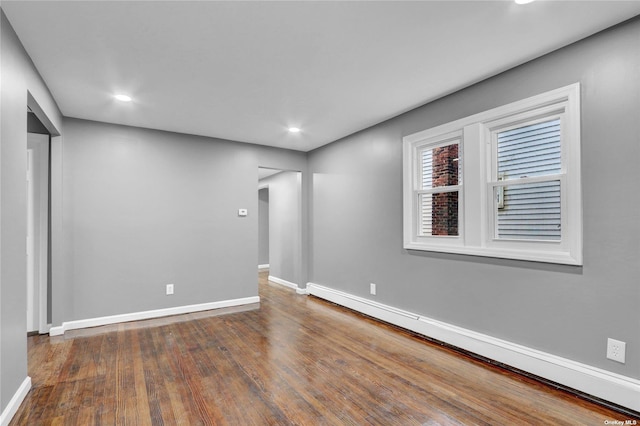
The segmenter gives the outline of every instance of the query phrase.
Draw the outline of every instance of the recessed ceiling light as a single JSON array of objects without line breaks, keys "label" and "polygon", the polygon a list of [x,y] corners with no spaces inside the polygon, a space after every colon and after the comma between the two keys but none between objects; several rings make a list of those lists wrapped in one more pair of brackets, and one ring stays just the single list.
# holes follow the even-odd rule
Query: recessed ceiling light
[{"label": "recessed ceiling light", "polygon": [[122,94],[118,94],[114,95],[115,100],[116,99],[123,102],[128,102],[132,101],[132,98],[130,96]]},{"label": "recessed ceiling light", "polygon": [[515,0],[515,3],[520,4],[527,4],[532,2],[536,0]]},{"label": "recessed ceiling light", "polygon": [[291,133],[299,133],[301,130],[299,128],[295,127],[291,127],[287,130]]}]

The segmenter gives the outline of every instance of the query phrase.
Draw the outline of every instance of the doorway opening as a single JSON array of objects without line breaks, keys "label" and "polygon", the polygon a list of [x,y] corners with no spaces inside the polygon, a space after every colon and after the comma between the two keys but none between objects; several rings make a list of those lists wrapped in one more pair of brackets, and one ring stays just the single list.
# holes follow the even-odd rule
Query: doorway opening
[{"label": "doorway opening", "polygon": [[51,136],[47,129],[29,107],[27,113],[27,174],[26,179],[27,201],[27,231],[26,294],[27,298],[26,321],[28,334],[48,333],[50,321],[50,290],[51,286],[50,273],[50,160]]},{"label": "doorway opening", "polygon": [[258,268],[263,271],[268,270],[268,277],[270,281],[295,289],[301,293],[302,274],[302,173],[298,171],[259,167],[258,180],[259,223],[258,248]]}]

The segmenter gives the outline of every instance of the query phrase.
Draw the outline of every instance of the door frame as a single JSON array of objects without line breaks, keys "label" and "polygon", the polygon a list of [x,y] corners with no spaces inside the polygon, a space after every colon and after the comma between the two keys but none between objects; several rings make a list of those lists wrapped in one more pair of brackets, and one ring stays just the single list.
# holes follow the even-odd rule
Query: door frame
[{"label": "door frame", "polygon": [[45,268],[43,275],[46,279],[40,281],[41,289],[39,300],[39,319],[38,330],[40,334],[48,334],[53,319],[56,294],[52,291],[56,288],[56,283],[64,282],[64,271],[62,267],[62,152],[62,137],[61,133],[52,122],[34,97],[31,92],[27,90],[27,107],[41,123],[48,134],[48,144],[46,144],[46,160],[40,163],[41,167],[46,167],[47,184],[41,189],[41,195],[46,195],[46,202],[41,204],[42,209],[46,207],[46,214],[41,215],[41,220],[46,221],[45,226],[41,226],[40,230],[41,238],[45,238],[47,243],[46,250],[39,251],[44,258],[39,267]]},{"label": "door frame", "polygon": [[[39,309],[36,309],[39,291],[36,291],[36,275],[35,271],[36,265],[35,258],[35,248],[36,244],[35,239],[35,203],[36,199],[33,164],[34,149],[29,147],[29,142],[27,148],[26,180],[27,188],[27,213],[26,218],[27,222],[26,249],[26,291],[27,295],[26,314],[27,333],[37,331],[39,322]],[[38,280],[38,290],[39,288],[39,278]]]},{"label": "door frame", "polygon": [[28,273],[32,277],[31,290],[27,279],[27,294],[31,294],[31,298],[27,300],[27,312],[31,311],[31,318],[28,318],[28,331],[37,331],[41,334],[47,333],[49,329],[47,318],[48,314],[49,253],[50,248],[49,236],[49,167],[50,135],[39,134],[41,138],[28,135],[28,159],[30,159],[30,169],[28,173],[32,179],[30,183],[31,189],[28,193],[28,205],[32,207],[27,216],[27,229],[31,229],[33,234],[31,244],[27,243],[31,258],[27,263]]}]

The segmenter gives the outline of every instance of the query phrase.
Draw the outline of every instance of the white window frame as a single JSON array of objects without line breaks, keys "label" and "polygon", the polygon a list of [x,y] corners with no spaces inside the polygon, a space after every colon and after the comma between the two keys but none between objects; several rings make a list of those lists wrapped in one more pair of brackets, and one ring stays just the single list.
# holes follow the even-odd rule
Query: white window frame
[{"label": "white window frame", "polygon": [[[580,84],[570,85],[407,136],[403,137],[403,163],[404,249],[432,251],[573,265],[582,265],[582,199],[580,158]],[[459,193],[459,236],[419,236],[419,212],[417,204],[420,182],[419,153],[422,148],[451,140],[455,137],[460,139],[459,151],[464,182],[457,186]],[[560,241],[503,239],[495,238],[495,224],[496,208],[493,188],[531,182],[541,180],[559,180],[561,187],[561,236]],[[544,121],[560,117],[561,125],[561,172],[555,175],[514,179],[503,181],[498,178],[496,160],[497,145],[496,138],[497,133],[511,127],[524,126],[537,121]]]}]

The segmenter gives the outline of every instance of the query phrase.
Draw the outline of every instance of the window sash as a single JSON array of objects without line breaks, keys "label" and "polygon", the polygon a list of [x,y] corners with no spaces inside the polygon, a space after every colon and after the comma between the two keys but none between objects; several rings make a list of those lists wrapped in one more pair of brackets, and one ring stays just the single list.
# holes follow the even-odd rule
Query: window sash
[{"label": "window sash", "polygon": [[[435,138],[427,138],[417,142],[414,146],[413,153],[412,169],[413,181],[412,196],[413,210],[412,239],[427,240],[436,240],[459,239],[462,232],[463,211],[462,206],[462,164],[463,160],[462,145],[462,132],[456,131],[439,135]],[[433,228],[436,216],[440,210],[428,210],[432,220],[427,224],[426,216],[427,212],[422,200],[423,196],[450,193],[458,192],[456,199],[457,209],[455,216],[455,226],[447,222],[446,226],[442,224],[443,219],[441,217],[439,226],[446,228],[446,232],[450,232],[453,226],[456,233],[454,235],[440,234],[433,235]],[[436,186],[427,186],[425,182],[432,185],[437,177],[433,175],[442,172],[435,169],[434,164],[425,164],[425,152],[431,152],[426,156],[433,162],[433,152],[440,148],[444,148],[456,146],[457,156],[455,175],[456,184],[451,184]],[[447,163],[454,163],[453,159],[445,156]],[[446,171],[439,176],[448,179]],[[425,171],[429,171],[431,176],[425,177]]]},{"label": "window sash", "polygon": [[[419,190],[429,190],[435,188],[439,188],[462,184],[462,152],[461,141],[459,137],[454,137],[456,138],[436,143],[428,143],[418,147],[416,156],[418,176],[416,188]],[[447,158],[448,162],[455,163],[455,184],[442,184],[437,182],[438,178],[447,177],[447,172],[442,170],[438,171],[434,165],[433,151],[444,148],[450,148],[456,146],[457,158],[453,159]],[[429,165],[425,164],[425,156],[432,162]],[[424,172],[429,172],[427,176]],[[430,154],[425,155],[426,151]],[[424,185],[428,182],[428,186]],[[435,182],[436,186],[433,186]]]},{"label": "window sash", "polygon": [[[565,228],[566,216],[565,212],[566,204],[565,188],[566,174],[557,174],[538,177],[507,180],[487,183],[487,193],[489,197],[490,215],[493,219],[489,233],[492,242],[503,241],[515,241],[540,242],[561,244],[566,233]],[[545,189],[536,188],[527,194],[546,194],[537,198],[543,201],[537,204],[524,202],[519,206],[535,205],[529,208],[530,213],[522,213],[525,209],[518,211],[518,206],[514,210],[514,216],[519,215],[522,222],[519,224],[514,222],[511,226],[519,226],[521,237],[500,236],[500,210],[498,200],[498,189],[508,187],[558,182],[558,196]],[[549,226],[559,224],[560,230],[558,238],[544,238],[556,234],[544,226],[545,221],[549,222]],[[538,239],[526,233],[531,231],[525,227],[534,224],[540,226]],[[509,216],[503,209],[503,222]],[[519,204],[511,203],[512,207]],[[534,222],[527,225],[526,221]],[[552,211],[558,209],[558,214]],[[546,210],[544,214],[539,210]],[[514,228],[514,235],[517,228]],[[531,216],[526,218],[523,216]]]},{"label": "window sash", "polygon": [[[415,233],[418,237],[437,238],[455,238],[460,237],[461,234],[463,213],[461,205],[462,205],[462,185],[453,185],[451,186],[437,187],[427,190],[414,190],[415,210],[415,216],[416,220],[415,225]],[[454,235],[435,235],[425,232],[425,220],[423,207],[421,201],[422,195],[433,195],[449,193],[453,193],[458,192],[457,205],[457,233]]]},{"label": "window sash", "polygon": [[[418,237],[429,238],[458,238],[461,234],[462,223],[461,216],[462,212],[461,205],[462,199],[461,192],[457,190],[446,190],[444,191],[420,191],[416,197],[416,232]],[[456,210],[453,217],[448,216],[450,212],[442,213],[442,210],[436,210],[433,203],[438,201],[433,199],[433,195],[441,195],[444,194],[456,194],[455,200]],[[427,209],[425,209],[425,201],[423,196],[429,196]],[[434,234],[434,229],[439,233]]]},{"label": "window sash", "polygon": [[[559,173],[564,170],[564,159],[562,154],[565,137],[562,130],[563,114],[554,114],[536,119],[518,123],[510,126],[492,129],[491,135],[493,155],[493,179],[496,180],[498,175],[504,180],[519,179],[525,177],[550,175]],[[500,136],[505,134],[511,134],[508,136]]]}]

